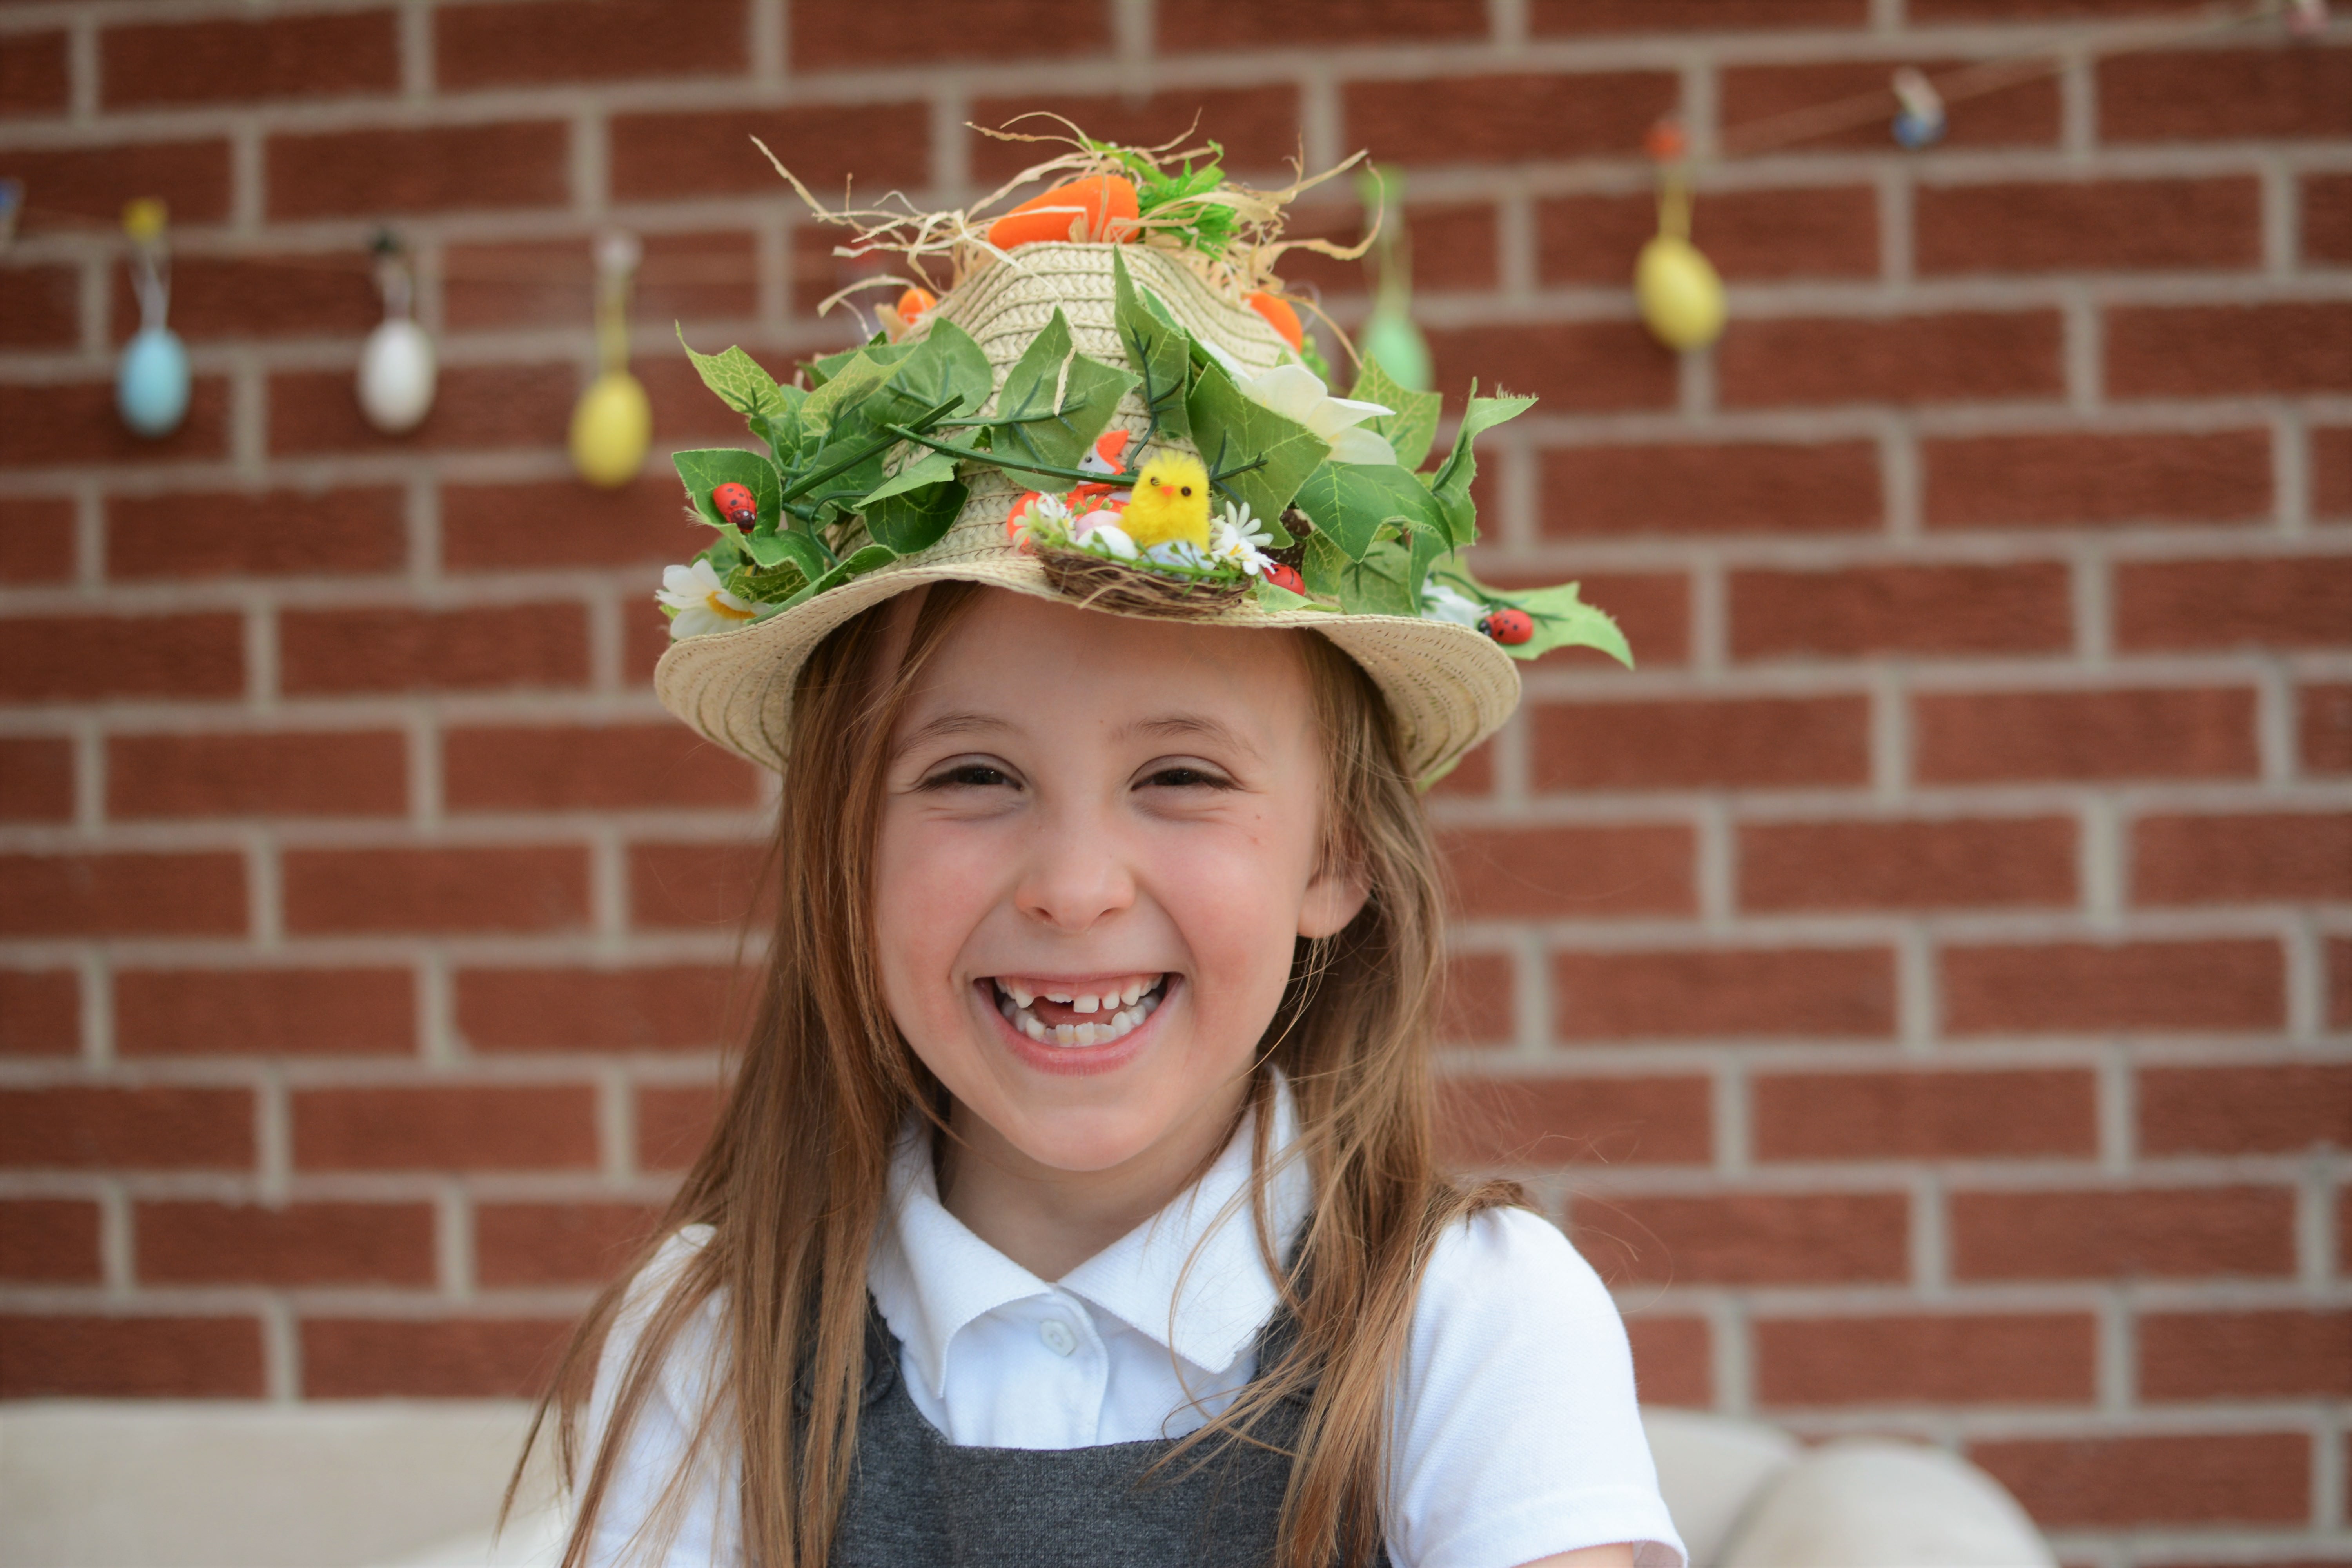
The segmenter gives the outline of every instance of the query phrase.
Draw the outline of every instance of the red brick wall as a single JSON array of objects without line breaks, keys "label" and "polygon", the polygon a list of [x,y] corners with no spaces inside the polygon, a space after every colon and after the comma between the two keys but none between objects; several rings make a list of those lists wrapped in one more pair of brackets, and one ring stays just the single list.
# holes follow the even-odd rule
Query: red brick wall
[{"label": "red brick wall", "polygon": [[[2141,7],[2055,0],[1037,1],[886,6],[712,0],[283,5],[22,0],[0,9],[0,170],[27,178],[34,209],[0,285],[0,1393],[310,1397],[516,1390],[688,1151],[711,1099],[759,782],[667,720],[649,696],[655,570],[688,548],[661,455],[618,496],[571,481],[561,438],[589,363],[590,236],[616,223],[646,237],[635,342],[663,444],[737,435],[676,353],[670,324],[784,362],[847,332],[808,315],[835,268],[745,137],[762,133],[814,184],[961,197],[1010,161],[960,126],[1050,103],[1110,134],[1166,135],[1200,106],[1244,170],[1364,147],[1410,166],[1421,307],[1450,395],[1474,374],[1545,397],[1485,465],[1491,572],[1582,578],[1634,637],[1639,674],[1567,656],[1530,670],[1523,716],[1437,796],[1465,903],[1454,1066],[1499,1117],[1461,1152],[1522,1170],[1623,1290],[1651,1398],[1954,1444],[1992,1468],[2084,1563],[2304,1558],[2346,1552],[2352,1245],[2352,37],[2293,47],[2267,29],[2079,69],[1958,108],[1945,148],[1906,157],[1874,127],[1708,174],[1696,230],[1732,281],[1736,321],[1717,352],[1676,363],[1633,324],[1625,277],[1652,218],[1641,133],[1666,110],[1711,130],[1881,85],[1894,63],[1967,62]],[[134,315],[106,223],[134,195],[170,199],[196,395],[184,432],[140,443],[111,416],[108,367]],[[387,218],[416,249],[446,365],[436,413],[404,441],[361,425],[349,380],[376,302],[358,250]],[[1356,268],[1312,265],[1343,320],[1363,309]]]}]

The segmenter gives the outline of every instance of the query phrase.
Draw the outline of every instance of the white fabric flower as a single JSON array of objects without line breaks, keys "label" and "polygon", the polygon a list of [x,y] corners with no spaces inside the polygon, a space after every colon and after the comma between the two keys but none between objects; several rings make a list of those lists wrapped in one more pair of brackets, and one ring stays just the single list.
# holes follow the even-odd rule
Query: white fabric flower
[{"label": "white fabric flower", "polygon": [[1364,420],[1393,414],[1393,410],[1374,403],[1332,396],[1324,382],[1303,365],[1288,362],[1255,376],[1224,351],[1206,345],[1249,399],[1307,427],[1330,445],[1332,460],[1349,463],[1396,464],[1399,458],[1386,437],[1360,426]]},{"label": "white fabric flower", "polygon": [[1236,567],[1253,576],[1261,575],[1274,563],[1264,549],[1272,543],[1272,535],[1255,520],[1246,502],[1228,502],[1223,513],[1212,523],[1210,554],[1213,559]]},{"label": "white fabric flower", "polygon": [[702,560],[690,564],[667,567],[657,601],[679,612],[671,621],[671,635],[674,641],[727,630],[759,618],[760,609],[727,590],[709,561]]},{"label": "white fabric flower", "polygon": [[1422,599],[1423,615],[1424,618],[1447,621],[1475,628],[1487,612],[1486,605],[1443,584],[1431,582],[1424,584]]}]

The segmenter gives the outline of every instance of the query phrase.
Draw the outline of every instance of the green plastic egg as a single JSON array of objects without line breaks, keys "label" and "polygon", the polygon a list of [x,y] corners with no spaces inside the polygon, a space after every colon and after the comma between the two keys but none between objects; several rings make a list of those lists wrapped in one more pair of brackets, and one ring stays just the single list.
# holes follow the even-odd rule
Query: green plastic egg
[{"label": "green plastic egg", "polygon": [[610,370],[598,376],[585,390],[575,407],[570,429],[570,451],[576,469],[583,479],[601,488],[614,489],[633,479],[641,470],[650,440],[651,416],[648,399],[640,383],[625,370]]},{"label": "green plastic egg", "polygon": [[1727,314],[1725,289],[1717,273],[1705,256],[1685,239],[1664,233],[1651,239],[1640,252],[1635,271],[1635,287],[1643,320],[1654,335],[1668,347],[1681,352],[1706,347],[1721,334]]}]

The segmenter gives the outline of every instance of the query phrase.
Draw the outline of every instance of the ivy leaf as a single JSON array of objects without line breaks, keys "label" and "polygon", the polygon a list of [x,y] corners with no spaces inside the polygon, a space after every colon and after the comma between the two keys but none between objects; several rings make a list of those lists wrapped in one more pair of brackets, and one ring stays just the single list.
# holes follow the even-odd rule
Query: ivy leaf
[{"label": "ivy leaf", "polygon": [[951,479],[868,500],[862,510],[869,538],[904,556],[928,548],[943,537],[960,514],[968,492],[964,484]]},{"label": "ivy leaf", "polygon": [[797,563],[787,561],[773,566],[746,565],[738,567],[725,575],[724,583],[729,591],[748,601],[758,603],[778,603],[789,599],[808,583],[807,575]]},{"label": "ivy leaf", "polygon": [[1277,548],[1292,542],[1278,519],[1311,476],[1328,465],[1329,444],[1308,428],[1247,398],[1222,366],[1211,362],[1198,367],[1187,402],[1194,443],[1212,473],[1263,458],[1262,464],[1221,482],[1235,500],[1245,502]]},{"label": "ivy leaf", "polygon": [[764,569],[774,569],[788,563],[795,567],[805,579],[822,574],[832,563],[812,537],[797,531],[762,528],[744,538],[741,543],[752,561]]},{"label": "ivy leaf", "polygon": [[1360,558],[1351,558],[1319,531],[1307,541],[1302,574],[1310,592],[1320,597],[1336,599],[1345,613],[1413,616],[1419,614],[1418,590],[1412,579],[1412,563],[1408,551],[1391,537],[1375,541]]},{"label": "ivy leaf", "polygon": [[831,354],[818,356],[801,363],[799,368],[805,374],[812,391],[819,389],[837,376],[842,368],[862,355],[873,356],[885,363],[894,363],[911,351],[911,346],[891,345],[886,334],[878,331],[862,344]]},{"label": "ivy leaf", "polygon": [[898,361],[878,399],[874,423],[904,422],[953,400],[949,414],[975,412],[986,400],[993,385],[993,372],[983,352],[970,335],[953,322],[935,320],[929,332]]},{"label": "ivy leaf", "polygon": [[930,452],[910,464],[866,495],[857,509],[861,510],[876,502],[894,496],[954,480],[954,459],[946,454]]},{"label": "ivy leaf", "polygon": [[821,446],[847,433],[845,426],[851,424],[868,425],[871,421],[845,420],[843,416],[850,410],[860,407],[868,397],[890,379],[902,354],[882,359],[870,350],[856,351],[839,364],[824,384],[806,397],[799,407],[805,446],[813,440]]},{"label": "ivy leaf", "polygon": [[1397,454],[1398,465],[1409,471],[1417,470],[1425,459],[1435,434],[1442,405],[1441,394],[1411,390],[1393,380],[1376,359],[1367,354],[1362,361],[1359,378],[1348,396],[1395,409],[1394,413],[1367,421],[1364,426],[1384,437]]},{"label": "ivy leaf", "polygon": [[706,355],[694,351],[683,339],[682,325],[674,323],[678,340],[706,386],[748,420],[771,416],[788,410],[790,404],[782,388],[741,347],[732,345],[719,355]]},{"label": "ivy leaf", "polygon": [[845,558],[812,582],[787,602],[786,608],[806,601],[856,577],[875,570],[898,558],[898,552],[885,545],[877,543],[865,546]]},{"label": "ivy leaf", "polygon": [[1474,443],[1476,436],[1523,413],[1538,400],[1530,396],[1477,397],[1474,380],[1465,411],[1451,451],[1430,480],[1430,489],[1437,499],[1453,545],[1464,548],[1475,541],[1475,511],[1470,490],[1476,470]]},{"label": "ivy leaf", "polygon": [[725,483],[740,483],[751,490],[759,508],[758,526],[773,527],[780,513],[782,487],[774,465],[758,454],[739,448],[685,449],[673,454],[673,461],[698,520],[713,527],[733,533],[736,526],[719,513],[710,496],[713,489]]},{"label": "ivy leaf", "polygon": [[1531,659],[1559,647],[1594,647],[1632,669],[1634,658],[1621,628],[1607,613],[1580,600],[1579,584],[1569,584],[1556,587],[1496,596],[1502,601],[1530,615],[1535,633],[1528,643],[1503,647],[1506,652],[1520,659]]},{"label": "ivy leaf", "polygon": [[1140,378],[1144,395],[1160,435],[1182,437],[1191,434],[1185,397],[1186,372],[1192,351],[1189,335],[1142,303],[1119,249],[1114,247],[1115,322],[1129,363]]},{"label": "ivy leaf", "polygon": [[1392,465],[1324,462],[1313,471],[1297,493],[1296,503],[1315,522],[1318,538],[1326,538],[1350,559],[1362,560],[1388,527],[1402,527],[1444,536],[1444,523],[1437,499],[1411,474]]},{"label": "ivy leaf", "polygon": [[[992,450],[1024,456],[1040,464],[1065,468],[1076,466],[1108,426],[1120,400],[1139,384],[1135,375],[1074,352],[1073,337],[1063,312],[1057,307],[1052,321],[1008,371],[994,415],[1001,423],[988,426]],[[1041,479],[1034,488],[1066,488],[1066,481]]]}]

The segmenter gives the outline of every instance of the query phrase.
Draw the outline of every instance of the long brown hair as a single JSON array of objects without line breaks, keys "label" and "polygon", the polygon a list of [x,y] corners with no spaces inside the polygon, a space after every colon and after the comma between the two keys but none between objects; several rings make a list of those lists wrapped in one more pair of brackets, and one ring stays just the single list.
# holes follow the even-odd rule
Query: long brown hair
[{"label": "long brown hair", "polygon": [[[945,1094],[895,1029],[872,962],[870,880],[890,731],[925,664],[978,590],[953,584],[929,588],[908,626],[884,604],[844,624],[812,654],[794,682],[787,782],[772,850],[774,920],[755,1023],[711,1138],[630,1271],[601,1295],[566,1349],[525,1448],[551,1424],[577,1510],[562,1568],[582,1568],[628,1432],[679,1332],[717,1293],[723,1300],[728,1372],[638,1541],[656,1553],[664,1516],[674,1518],[697,1471],[739,1474],[743,1560],[762,1568],[824,1568],[850,1476],[864,1369],[866,1263],[896,1139],[910,1115],[942,1118]],[[1384,704],[1362,670],[1321,637],[1298,636],[1326,750],[1325,863],[1351,866],[1370,890],[1363,910],[1336,937],[1301,942],[1247,1098],[1256,1110],[1252,1207],[1259,1244],[1300,1324],[1299,1348],[1170,1456],[1204,1455],[1203,1444],[1244,1441],[1277,1402],[1312,1383],[1273,1561],[1286,1568],[1366,1562],[1380,1546],[1391,1391],[1404,1355],[1420,1273],[1440,1232],[1475,1209],[1518,1199],[1507,1184],[1465,1187],[1436,1168],[1429,1058],[1443,973],[1443,900],[1437,858]],[[666,1237],[688,1224],[713,1229],[652,1303],[618,1374],[611,1417],[583,1473],[580,1433],[603,1349],[634,1277]],[[1288,1078],[1316,1202],[1287,1260],[1266,1215],[1275,1069]],[[894,671],[882,669],[903,634]]]}]

